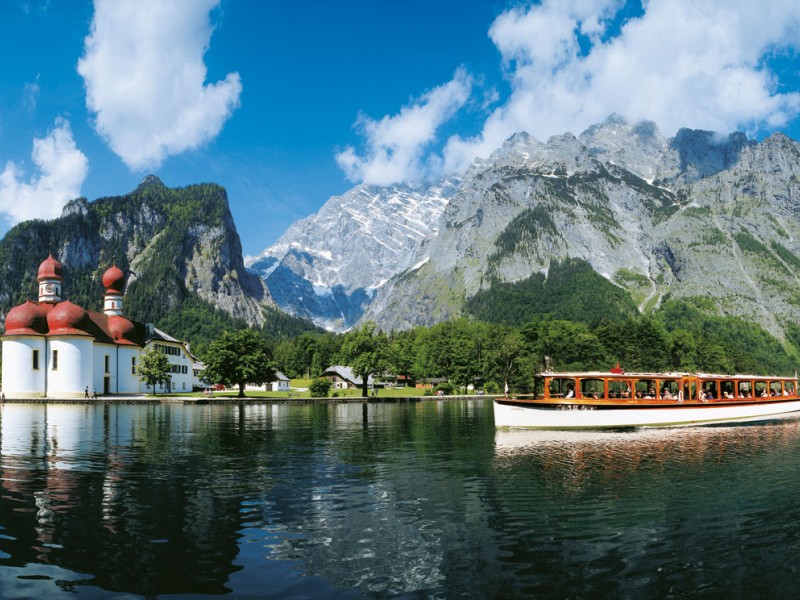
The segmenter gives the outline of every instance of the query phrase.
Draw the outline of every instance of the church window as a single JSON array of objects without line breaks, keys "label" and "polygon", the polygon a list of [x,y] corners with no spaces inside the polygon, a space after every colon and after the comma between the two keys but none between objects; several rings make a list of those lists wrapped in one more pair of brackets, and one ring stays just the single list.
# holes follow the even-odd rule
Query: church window
[{"label": "church window", "polygon": [[55,350],[52,350],[52,370],[58,370],[58,350],[53,349]]},{"label": "church window", "polygon": [[39,350],[35,348],[32,352],[32,369],[34,370],[38,370],[39,368]]},{"label": "church window", "polygon": [[135,375],[136,373],[136,357],[131,357],[131,374]]},{"label": "church window", "polygon": [[104,360],[104,369],[105,373],[110,373],[110,357],[109,355],[105,355]]}]

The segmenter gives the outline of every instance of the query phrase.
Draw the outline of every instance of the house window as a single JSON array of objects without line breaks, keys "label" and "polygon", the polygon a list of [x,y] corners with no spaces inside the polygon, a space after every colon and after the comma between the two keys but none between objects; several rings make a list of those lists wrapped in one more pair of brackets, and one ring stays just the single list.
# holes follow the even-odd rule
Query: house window
[{"label": "house window", "polygon": [[110,357],[109,355],[105,355],[104,360],[104,369],[105,373],[110,373]]},{"label": "house window", "polygon": [[32,352],[32,369],[34,370],[38,370],[39,368],[39,350],[35,348]]},{"label": "house window", "polygon": [[54,371],[58,369],[58,350],[53,349],[55,350],[52,350],[52,360],[51,362],[52,366],[52,370]]},{"label": "house window", "polygon": [[131,357],[131,374],[135,375],[136,373],[136,357]]}]

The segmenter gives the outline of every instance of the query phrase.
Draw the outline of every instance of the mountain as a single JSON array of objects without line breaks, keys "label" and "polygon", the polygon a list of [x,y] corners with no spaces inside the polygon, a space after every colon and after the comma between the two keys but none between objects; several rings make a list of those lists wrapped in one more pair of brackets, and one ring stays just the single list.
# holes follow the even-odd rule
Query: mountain
[{"label": "mountain", "polygon": [[359,186],[340,196],[334,196],[315,214],[294,224],[276,243],[258,256],[245,260],[249,270],[262,278],[277,305],[290,314],[308,319],[325,328],[340,331],[347,329],[359,320],[375,293],[387,279],[411,266],[411,261],[421,242],[436,234],[436,224],[458,184],[457,180],[449,179],[435,184],[398,185],[387,187]]},{"label": "mountain", "polygon": [[800,220],[800,144],[779,133],[757,143],[739,132],[724,136],[711,132],[684,129],[666,139],[652,122],[630,123],[615,115],[604,122],[589,128],[578,137],[567,133],[542,143],[524,133],[514,135],[488,159],[476,160],[462,178],[432,234],[409,261],[412,267],[393,276],[376,293],[361,319],[375,319],[385,330],[427,325],[462,315],[469,299],[496,286],[509,286],[541,273],[545,278],[554,261],[580,260],[634,299],[640,311],[649,311],[668,298],[700,299],[707,310],[722,315],[735,315],[757,323],[781,339],[792,336],[800,317]]},{"label": "mountain", "polygon": [[122,196],[102,198],[92,202],[80,198],[67,203],[60,218],[49,221],[36,220],[17,224],[0,241],[0,311],[4,316],[10,307],[36,295],[36,274],[38,265],[50,252],[62,263],[64,270],[64,291],[74,301],[90,309],[101,310],[103,294],[101,275],[113,262],[129,276],[125,296],[125,314],[137,320],[154,323],[174,335],[192,341],[209,339],[222,329],[246,324],[258,327],[268,326],[276,333],[290,333],[310,328],[310,324],[299,323],[278,311],[259,278],[249,273],[244,267],[240,240],[231,215],[225,190],[216,184],[193,185],[183,188],[168,188],[156,177],[148,175],[132,193]]}]

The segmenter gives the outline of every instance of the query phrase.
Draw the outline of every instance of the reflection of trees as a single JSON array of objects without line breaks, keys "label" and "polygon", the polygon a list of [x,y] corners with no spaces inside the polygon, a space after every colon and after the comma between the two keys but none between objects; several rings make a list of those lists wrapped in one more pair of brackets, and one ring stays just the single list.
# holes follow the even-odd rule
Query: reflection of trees
[{"label": "reflection of trees", "polygon": [[[0,509],[6,534],[13,539],[0,541],[0,548],[11,556],[5,564],[22,566],[28,563],[52,564],[93,576],[92,584],[102,588],[151,595],[158,593],[223,593],[236,549],[237,512],[239,499],[206,478],[197,483],[194,477],[208,468],[203,457],[192,454],[187,446],[191,434],[170,421],[169,410],[157,406],[143,407],[68,405],[7,405],[3,407],[2,450],[3,492]],[[182,422],[183,427],[194,427],[194,423]]]}]

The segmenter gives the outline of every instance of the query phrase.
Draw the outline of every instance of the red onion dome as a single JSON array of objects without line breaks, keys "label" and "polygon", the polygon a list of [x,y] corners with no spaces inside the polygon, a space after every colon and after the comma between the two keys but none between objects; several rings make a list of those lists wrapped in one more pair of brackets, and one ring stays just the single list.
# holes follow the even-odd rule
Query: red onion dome
[{"label": "red onion dome", "polygon": [[47,321],[44,313],[39,305],[29,300],[24,303],[13,308],[8,312],[5,322],[5,335],[39,335],[47,333]]},{"label": "red onion dome", "polygon": [[87,333],[84,329],[88,319],[88,314],[83,308],[68,301],[64,301],[57,304],[48,314],[47,318],[50,334],[56,335],[61,334],[77,334],[82,335]]},{"label": "red onion dome", "polygon": [[102,279],[102,284],[106,290],[121,293],[124,287],[125,281],[125,276],[122,270],[113,265],[104,272]]},{"label": "red onion dome", "polygon": [[108,329],[112,337],[116,341],[125,341],[134,342],[135,328],[133,323],[127,319],[121,316],[114,315],[108,318]]},{"label": "red onion dome", "polygon": [[60,263],[53,258],[52,253],[39,265],[37,280],[41,281],[45,279],[55,279],[62,280],[62,267]]}]

